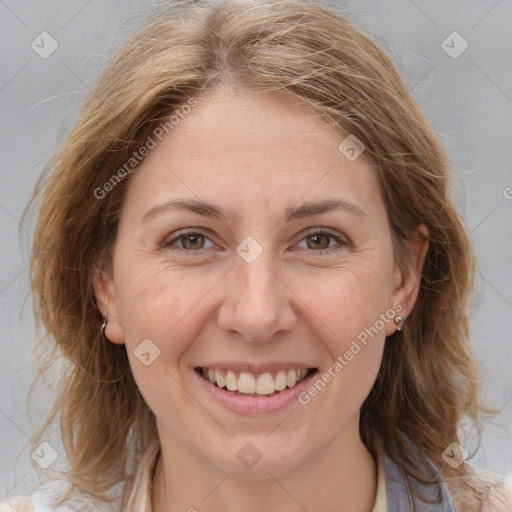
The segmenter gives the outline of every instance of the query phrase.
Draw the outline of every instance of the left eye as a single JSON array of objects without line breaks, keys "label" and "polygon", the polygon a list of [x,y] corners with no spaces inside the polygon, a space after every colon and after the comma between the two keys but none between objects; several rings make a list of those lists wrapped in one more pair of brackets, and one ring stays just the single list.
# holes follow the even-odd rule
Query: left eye
[{"label": "left eye", "polygon": [[301,242],[305,241],[307,248],[316,250],[314,252],[323,252],[324,250],[328,250],[332,248],[331,241],[336,241],[338,245],[343,246],[347,245],[344,239],[339,236],[329,232],[323,231],[315,231],[307,234],[307,236],[301,240]]}]

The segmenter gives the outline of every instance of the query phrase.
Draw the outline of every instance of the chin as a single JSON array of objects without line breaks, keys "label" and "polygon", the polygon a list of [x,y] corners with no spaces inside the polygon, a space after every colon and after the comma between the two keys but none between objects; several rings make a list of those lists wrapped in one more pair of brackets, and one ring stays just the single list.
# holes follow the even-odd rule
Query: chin
[{"label": "chin", "polygon": [[304,450],[289,443],[277,439],[273,442],[261,437],[255,438],[247,435],[243,441],[239,439],[228,448],[219,453],[217,458],[212,454],[211,463],[224,473],[230,473],[232,477],[247,480],[267,479],[271,476],[277,478],[296,470],[304,461]]}]

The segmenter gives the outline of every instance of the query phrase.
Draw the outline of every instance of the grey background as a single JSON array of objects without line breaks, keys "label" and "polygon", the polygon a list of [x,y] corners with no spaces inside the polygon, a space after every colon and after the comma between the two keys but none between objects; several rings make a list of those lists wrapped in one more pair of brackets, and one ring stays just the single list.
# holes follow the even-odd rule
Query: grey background
[{"label": "grey background", "polygon": [[[353,0],[350,4],[339,2],[340,8],[352,10],[357,21],[388,49],[449,152],[456,174],[454,196],[472,234],[479,260],[472,327],[475,352],[481,363],[485,402],[500,411],[483,429],[483,443],[471,464],[503,473],[512,473],[512,279],[511,275],[512,227],[512,160],[512,72],[510,61],[512,46],[512,0],[393,0],[388,2]],[[27,296],[27,246],[20,245],[18,233],[20,216],[44,162],[57,147],[57,132],[65,112],[79,103],[87,84],[96,77],[105,60],[104,49],[117,43],[125,17],[140,10],[144,3],[131,0],[30,1],[0,0],[0,31],[2,54],[0,82],[1,122],[0,152],[1,158],[0,185],[0,330],[1,342],[0,373],[0,501],[7,496],[21,493],[36,476],[27,437],[48,407],[48,396],[42,395],[36,401],[38,415],[29,420],[26,408],[26,397],[34,369],[27,363],[36,337]],[[58,42],[58,49],[47,59],[41,58],[31,47],[31,42],[45,30]],[[470,46],[458,59],[451,58],[440,45],[453,31],[458,31]],[[49,440],[63,458],[56,430]],[[21,232],[27,234],[29,227],[21,226]]]}]

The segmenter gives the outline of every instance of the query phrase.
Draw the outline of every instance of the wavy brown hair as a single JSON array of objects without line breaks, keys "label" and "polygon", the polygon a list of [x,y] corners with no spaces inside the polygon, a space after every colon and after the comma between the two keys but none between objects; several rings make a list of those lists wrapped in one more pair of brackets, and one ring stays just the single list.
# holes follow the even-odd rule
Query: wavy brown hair
[{"label": "wavy brown hair", "polygon": [[[107,342],[101,332],[102,320],[94,298],[92,279],[97,269],[109,269],[128,176],[99,200],[93,192],[107,183],[162,121],[191,98],[199,99],[206,90],[226,84],[261,93],[279,91],[308,103],[343,133],[355,134],[366,146],[365,154],[377,172],[386,206],[396,262],[406,266],[406,249],[420,223],[428,226],[429,248],[423,269],[418,299],[404,327],[386,342],[381,368],[374,385],[361,410],[360,430],[364,443],[375,456],[377,441],[383,443],[386,454],[410,476],[426,482],[417,465],[422,455],[405,440],[404,434],[440,468],[449,485],[460,490],[470,470],[466,463],[454,470],[445,464],[441,454],[450,443],[459,440],[458,428],[464,418],[476,426],[483,411],[477,400],[477,377],[468,335],[468,308],[474,269],[473,252],[461,219],[449,197],[449,169],[443,148],[386,53],[337,9],[304,0],[247,1],[229,0],[219,4],[190,1],[169,2],[150,13],[109,62],[63,143],[46,167],[33,195],[39,209],[34,237],[30,273],[35,310],[44,332],[35,355],[42,375],[57,361],[62,362],[62,376],[53,407],[35,439],[58,417],[69,462],[67,477],[72,484],[103,501],[108,490],[131,475],[146,446],[157,436],[154,417],[142,397],[131,374],[125,347]],[[471,510],[478,499],[471,485],[460,499],[463,510]]]}]

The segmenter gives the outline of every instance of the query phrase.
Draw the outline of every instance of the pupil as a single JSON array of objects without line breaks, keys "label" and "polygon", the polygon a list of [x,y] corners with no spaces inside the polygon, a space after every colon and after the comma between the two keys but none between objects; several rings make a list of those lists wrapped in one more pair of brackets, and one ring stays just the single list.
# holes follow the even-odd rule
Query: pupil
[{"label": "pupil", "polygon": [[193,235],[187,235],[183,240],[183,244],[184,248],[191,249],[196,249],[199,247],[194,247],[194,245],[200,241],[201,241],[202,235],[195,235],[191,234]]},{"label": "pupil", "polygon": [[[310,239],[313,240],[314,243],[316,248],[320,248],[322,249],[327,248],[329,244],[328,239],[329,238],[325,235],[311,235]],[[323,238],[325,243],[326,240],[327,242],[327,244],[324,243],[321,247],[321,239]],[[320,242],[320,245],[318,245],[318,242]]]}]

